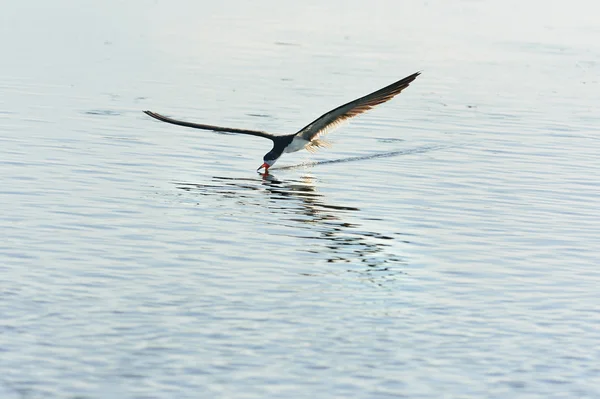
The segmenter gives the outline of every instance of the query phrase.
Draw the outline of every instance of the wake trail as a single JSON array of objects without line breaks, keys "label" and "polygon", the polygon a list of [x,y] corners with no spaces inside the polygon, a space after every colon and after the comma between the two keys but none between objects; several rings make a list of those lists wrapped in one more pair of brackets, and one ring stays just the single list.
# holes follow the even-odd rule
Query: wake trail
[{"label": "wake trail", "polygon": [[433,151],[457,147],[456,145],[435,145],[433,146],[424,146],[411,149],[401,150],[358,156],[330,160],[306,162],[300,164],[294,165],[270,168],[273,170],[287,170],[305,167],[312,167],[320,165],[341,163],[354,162],[374,159],[416,154],[425,153]]}]

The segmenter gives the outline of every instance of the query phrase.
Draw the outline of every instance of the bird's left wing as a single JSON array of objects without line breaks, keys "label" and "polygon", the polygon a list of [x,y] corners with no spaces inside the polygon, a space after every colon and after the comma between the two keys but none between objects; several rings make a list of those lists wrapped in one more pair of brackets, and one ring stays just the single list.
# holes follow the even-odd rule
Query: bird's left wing
[{"label": "bird's left wing", "polygon": [[161,121],[177,125],[189,127],[198,129],[232,133],[244,134],[262,137],[274,140],[275,135],[265,132],[261,131],[224,127],[189,122],[173,119],[157,113],[150,111],[142,111],[147,115]]}]

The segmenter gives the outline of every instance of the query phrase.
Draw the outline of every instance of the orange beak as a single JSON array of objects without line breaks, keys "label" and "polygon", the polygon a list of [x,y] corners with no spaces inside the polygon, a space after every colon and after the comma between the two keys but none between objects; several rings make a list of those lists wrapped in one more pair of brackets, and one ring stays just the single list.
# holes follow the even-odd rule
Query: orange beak
[{"label": "orange beak", "polygon": [[265,169],[265,173],[269,173],[268,172],[269,167],[271,166],[266,163],[264,163],[256,170],[258,171],[263,168]]}]

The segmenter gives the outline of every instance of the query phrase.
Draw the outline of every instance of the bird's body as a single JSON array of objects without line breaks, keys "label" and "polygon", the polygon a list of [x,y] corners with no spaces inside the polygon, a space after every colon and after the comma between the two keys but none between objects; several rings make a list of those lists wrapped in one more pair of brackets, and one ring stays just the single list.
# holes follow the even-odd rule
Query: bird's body
[{"label": "bird's body", "polygon": [[312,142],[310,142],[310,141],[298,136],[294,135],[293,139],[292,140],[289,145],[284,148],[283,152],[285,153],[289,153],[298,151],[303,149]]},{"label": "bird's body", "polygon": [[269,169],[283,153],[290,153],[305,149],[311,151],[317,148],[329,146],[327,142],[318,138],[335,128],[344,121],[365,112],[377,105],[389,100],[406,88],[421,72],[417,72],[388,86],[329,111],[294,134],[282,135],[274,135],[266,132],[242,129],[231,128],[187,122],[173,119],[150,111],[143,111],[148,115],[163,122],[205,130],[244,134],[267,138],[273,141],[273,148],[263,158],[264,162],[258,169],[265,168],[265,174]]}]

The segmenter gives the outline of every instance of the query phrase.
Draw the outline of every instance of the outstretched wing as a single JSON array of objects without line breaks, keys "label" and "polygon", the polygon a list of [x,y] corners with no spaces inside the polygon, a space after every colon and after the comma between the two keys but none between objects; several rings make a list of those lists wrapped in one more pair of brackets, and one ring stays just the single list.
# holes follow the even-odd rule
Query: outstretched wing
[{"label": "outstretched wing", "polygon": [[301,137],[306,140],[310,141],[335,128],[344,121],[365,112],[379,104],[386,102],[404,90],[413,81],[421,74],[417,72],[377,91],[340,106],[326,113],[296,133],[296,135]]},{"label": "outstretched wing", "polygon": [[145,110],[144,113],[158,120],[169,123],[177,125],[189,127],[198,129],[209,130],[220,132],[224,132],[244,134],[262,137],[267,138],[273,140],[274,135],[266,132],[260,131],[222,127],[210,125],[200,124],[182,121],[170,118],[154,112]]}]

